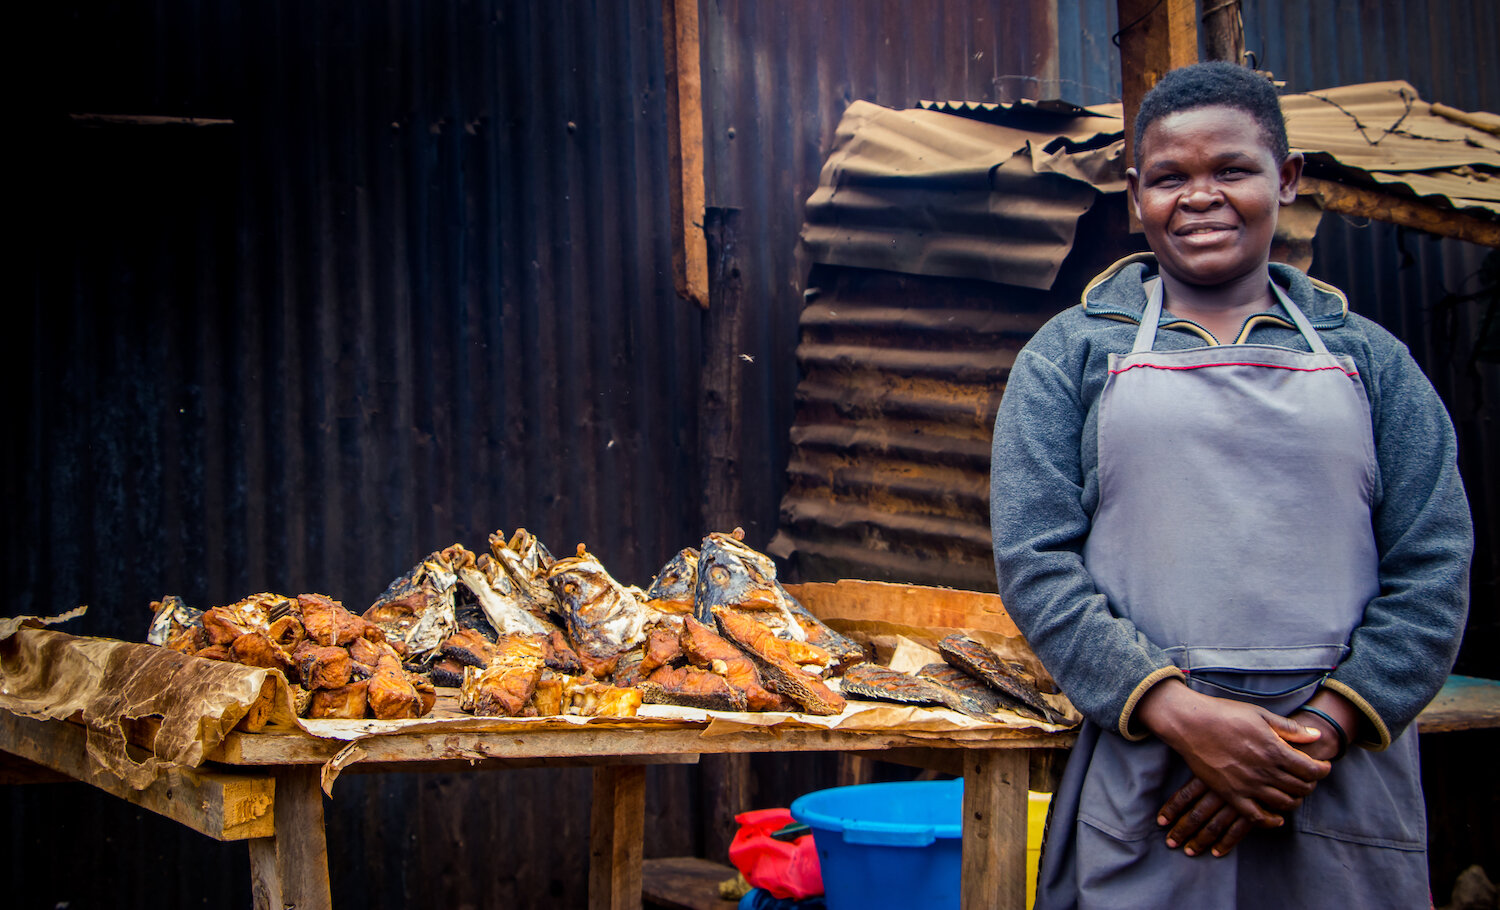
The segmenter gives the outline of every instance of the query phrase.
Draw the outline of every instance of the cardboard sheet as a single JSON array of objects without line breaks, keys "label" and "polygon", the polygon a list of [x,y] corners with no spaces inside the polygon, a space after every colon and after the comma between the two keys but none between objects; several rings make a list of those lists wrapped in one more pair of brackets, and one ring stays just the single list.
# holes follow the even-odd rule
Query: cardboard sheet
[{"label": "cardboard sheet", "polygon": [[[198,767],[264,694],[278,708],[271,721],[285,723],[294,721],[287,682],[278,672],[192,657],[147,644],[75,636],[39,627],[54,620],[21,617],[0,622],[0,707],[24,717],[55,720],[77,719],[86,727],[89,758],[138,790],[149,786],[161,771],[181,766]],[[127,741],[130,728],[157,729],[151,754],[134,757]]]}]

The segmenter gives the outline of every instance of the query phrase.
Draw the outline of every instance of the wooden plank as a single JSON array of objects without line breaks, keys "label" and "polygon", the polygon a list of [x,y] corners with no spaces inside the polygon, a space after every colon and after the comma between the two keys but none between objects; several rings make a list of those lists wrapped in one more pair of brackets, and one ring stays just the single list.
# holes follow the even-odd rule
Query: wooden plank
[{"label": "wooden plank", "polygon": [[1027,753],[1013,750],[972,751],[965,754],[961,905],[964,910],[1023,910],[1026,906],[1026,833],[1027,829],[1029,761]]},{"label": "wooden plank", "polygon": [[1239,64],[1244,62],[1244,37],[1242,0],[1204,0],[1205,7],[1202,17],[1206,58],[1210,60],[1224,61]]},{"label": "wooden plank", "polygon": [[672,233],[675,290],[678,296],[706,309],[709,305],[708,256],[703,222],[706,199],[698,0],[662,0],[663,35],[670,177],[670,210],[674,229]]},{"label": "wooden plank", "polygon": [[1368,218],[1491,247],[1500,247],[1500,222],[1482,219],[1462,212],[1440,208],[1412,198],[1397,196],[1370,189],[1304,176],[1299,187],[1299,193],[1314,197],[1325,210],[1351,216]]},{"label": "wooden plank", "polygon": [[[368,762],[409,762],[586,756],[619,756],[758,752],[839,751],[881,750],[899,747],[970,749],[1020,749],[1070,746],[1077,736],[1072,733],[1041,733],[1025,728],[997,728],[926,735],[903,733],[876,733],[815,729],[782,730],[776,727],[706,736],[701,728],[660,727],[627,729],[558,730],[536,733],[437,732],[383,735],[361,741]],[[299,764],[322,764],[335,756],[347,744],[340,741],[319,739],[297,731],[259,734],[230,733],[212,757],[214,761],[239,766]]]},{"label": "wooden plank", "polygon": [[695,754],[578,756],[564,757],[469,760],[458,759],[438,761],[406,762],[371,762],[362,760],[346,766],[341,771],[341,775],[389,773],[465,773],[494,770],[514,770],[538,768],[591,768],[614,764],[671,765],[693,765],[699,763],[700,756]]},{"label": "wooden plank", "polygon": [[647,906],[655,906],[672,910],[735,910],[739,901],[719,898],[718,884],[736,878],[737,870],[731,866],[696,857],[672,857],[645,860],[643,864],[643,896]]},{"label": "wooden plank", "polygon": [[594,772],[590,839],[589,910],[640,910],[642,895],[642,869],[645,807],[645,768],[638,765],[617,765],[597,768]]},{"label": "wooden plank", "polygon": [[[84,782],[138,806],[174,820],[217,840],[228,841],[268,836],[273,830],[275,789],[274,779],[266,775],[181,769],[168,770],[144,790],[135,790],[88,758],[84,727],[64,721],[47,721],[20,717],[7,711],[0,711],[0,749],[76,780]],[[144,761],[146,754],[132,749],[132,757]]]},{"label": "wooden plank", "polygon": [[955,589],[859,580],[843,580],[831,583],[810,583],[787,585],[787,590],[815,615],[825,620],[896,622],[916,628],[938,629],[978,629],[1008,636],[1020,636],[1020,632],[1006,611],[998,594]]},{"label": "wooden plank", "polygon": [[331,910],[332,904],[328,870],[328,856],[320,779],[317,768],[286,768],[278,770],[276,816],[273,836],[253,839],[249,843],[251,873],[252,905],[255,910]]},{"label": "wooden plank", "polygon": [[0,785],[20,785],[73,782],[73,778],[21,757],[0,750]]},{"label": "wooden plank", "polygon": [[1418,717],[1417,723],[1421,734],[1491,728],[1500,728],[1500,681],[1456,675],[1449,677],[1437,696]]},{"label": "wooden plank", "polygon": [[[1142,98],[1167,71],[1197,62],[1196,0],[1117,0],[1122,82],[1123,115],[1125,127],[1125,159],[1127,166],[1134,166],[1134,121]],[[1136,233],[1141,229],[1132,207],[1130,211],[1131,230]]]}]

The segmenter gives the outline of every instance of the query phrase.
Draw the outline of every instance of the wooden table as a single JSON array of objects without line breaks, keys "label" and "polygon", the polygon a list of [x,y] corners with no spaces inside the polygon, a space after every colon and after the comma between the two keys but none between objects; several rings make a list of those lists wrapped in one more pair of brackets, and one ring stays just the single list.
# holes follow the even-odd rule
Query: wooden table
[{"label": "wooden table", "polygon": [[[646,765],[695,762],[701,754],[826,751],[879,752],[880,758],[921,764],[964,776],[963,905],[966,910],[1025,907],[1025,839],[1029,786],[1044,788],[1048,763],[1039,757],[1072,744],[1073,735],[1000,728],[951,736],[769,728],[707,736],[696,726],[642,728],[582,726],[558,730],[502,732],[429,731],[383,735],[360,740],[363,757],[345,773],[436,770],[468,773],[521,767],[579,765],[594,767],[588,902],[591,910],[637,910],[641,907]],[[320,771],[346,744],[294,732],[232,733],[201,769],[173,771],[139,792],[88,763],[80,724],[28,719],[0,710],[0,751],[32,763],[35,774],[54,772],[92,785],[219,840],[245,840],[249,843],[254,908],[331,909]],[[8,781],[25,781],[12,762]]]},{"label": "wooden table", "polygon": [[[1025,905],[1025,838],[1028,789],[1050,790],[1048,756],[1072,744],[1072,735],[999,729],[934,739],[920,735],[772,728],[705,737],[695,726],[640,729],[584,726],[534,732],[412,732],[362,739],[363,757],[349,771],[484,771],[530,766],[571,764],[593,767],[595,793],[591,829],[589,905],[592,910],[636,910],[640,907],[646,765],[695,762],[700,754],[760,752],[849,751],[961,773],[965,780],[962,907],[1019,910]],[[247,840],[250,849],[253,907],[274,910],[290,905],[306,910],[332,907],[319,770],[343,748],[343,743],[292,733],[231,734],[202,769],[172,771],[144,790],[135,791],[88,763],[82,727],[68,722],[30,720],[0,710],[0,751],[23,760],[0,768],[0,780],[19,782],[64,776],[84,782],[220,840]],[[1500,681],[1453,677],[1418,722],[1426,733],[1500,726]]]}]

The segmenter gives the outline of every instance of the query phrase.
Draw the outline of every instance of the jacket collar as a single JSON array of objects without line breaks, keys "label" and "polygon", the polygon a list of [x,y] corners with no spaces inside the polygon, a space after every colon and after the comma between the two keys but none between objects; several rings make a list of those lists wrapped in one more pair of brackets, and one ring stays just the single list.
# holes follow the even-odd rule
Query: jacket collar
[{"label": "jacket collar", "polygon": [[[1148,252],[1134,254],[1117,261],[1089,283],[1083,291],[1082,302],[1088,315],[1140,322],[1148,299],[1142,282],[1157,275],[1156,255]],[[1347,298],[1337,288],[1310,277],[1294,267],[1274,262],[1269,266],[1272,279],[1303,311],[1315,328],[1324,329],[1343,326],[1348,312]],[[1282,317],[1283,309],[1277,304],[1275,313],[1252,318],[1285,323],[1287,327],[1292,327],[1290,320]],[[1166,326],[1186,321],[1164,319],[1161,325]]]}]

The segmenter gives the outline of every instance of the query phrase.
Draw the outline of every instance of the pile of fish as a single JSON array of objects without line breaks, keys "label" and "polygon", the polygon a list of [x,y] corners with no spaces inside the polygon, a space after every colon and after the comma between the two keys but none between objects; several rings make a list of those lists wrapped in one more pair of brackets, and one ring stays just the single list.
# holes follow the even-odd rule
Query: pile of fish
[{"label": "pile of fish", "polygon": [[[481,716],[634,716],[642,702],[729,711],[789,711],[831,716],[844,712],[846,697],[945,707],[987,720],[1000,707],[1048,722],[1066,722],[1044,699],[1022,666],[1002,660],[980,642],[952,635],[939,648],[944,660],[910,676],[872,663],[863,646],[820,622],[779,583],[772,559],[745,544],[743,530],[712,534],[673,557],[645,590],[618,582],[581,543],[574,555],[559,559],[524,528],[507,537],[498,531],[489,537],[489,552],[477,554],[458,544],[431,553],[398,579],[358,618],[317,594],[288,599],[266,594],[198,615],[170,596],[159,603],[149,640],[190,653],[280,668],[312,695],[308,716],[349,716],[340,696],[384,711],[384,684],[398,670],[431,708],[432,686],[457,687],[459,709]],[[308,624],[309,604],[315,617],[329,604],[341,613],[332,632]],[[219,630],[224,617],[235,618],[238,635]],[[328,648],[347,651],[343,664]]]},{"label": "pile of fish", "polygon": [[291,684],[297,714],[314,718],[360,718],[396,719],[425,716],[435,705],[436,692],[429,678],[404,669],[402,657],[379,626],[346,610],[340,603],[315,593],[293,597],[262,592],[232,604],[199,611],[170,595],[152,604],[154,615],[147,642],[183,653],[281,671]]}]

